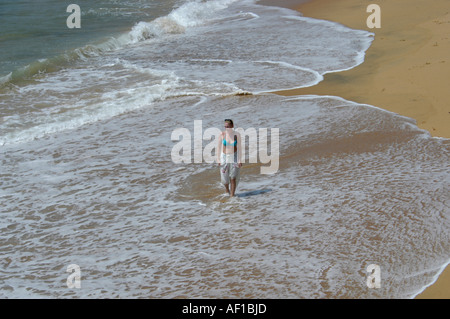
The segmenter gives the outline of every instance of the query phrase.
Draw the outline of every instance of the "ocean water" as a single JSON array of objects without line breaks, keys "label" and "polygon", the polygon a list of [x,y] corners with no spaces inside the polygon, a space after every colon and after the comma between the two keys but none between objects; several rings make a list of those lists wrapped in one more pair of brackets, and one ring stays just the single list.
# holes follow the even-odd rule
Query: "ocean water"
[{"label": "ocean water", "polygon": [[[0,224],[0,296],[4,298],[178,298],[411,298],[432,282],[449,260],[449,165],[450,141],[431,137],[429,133],[418,128],[413,120],[369,105],[363,105],[332,96],[303,96],[283,97],[272,93],[277,90],[314,85],[322,80],[325,73],[350,69],[362,63],[375,35],[365,31],[349,29],[339,24],[304,17],[296,11],[245,1],[220,0],[204,1],[164,1],[124,0],[81,1],[81,29],[67,29],[65,6],[58,1],[0,1],[0,78],[1,215]],[[216,164],[204,160],[197,162],[193,150],[191,162],[177,163],[173,161],[174,133],[180,127],[191,133],[193,148],[199,138],[202,151],[210,145],[207,128],[221,128],[224,118],[232,118],[238,128],[268,129],[268,138],[258,135],[257,148],[280,153],[277,173],[261,175],[261,167],[270,165],[260,156],[256,163],[250,163],[252,140],[246,140],[246,157],[236,198],[225,197]],[[69,288],[67,266],[77,264],[81,271],[81,288]],[[369,288],[367,266],[374,264],[380,266],[381,288]],[[195,129],[196,120],[202,122],[201,132]],[[274,130],[279,129],[278,148]]]}]

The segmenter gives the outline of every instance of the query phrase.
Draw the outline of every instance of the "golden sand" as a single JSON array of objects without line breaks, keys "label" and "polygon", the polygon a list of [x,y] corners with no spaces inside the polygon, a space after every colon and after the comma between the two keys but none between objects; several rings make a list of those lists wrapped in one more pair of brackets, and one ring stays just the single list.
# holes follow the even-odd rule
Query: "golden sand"
[{"label": "golden sand", "polygon": [[[428,131],[433,136],[450,138],[450,92],[448,88],[450,83],[450,8],[448,0],[435,0],[431,1],[419,0],[377,0],[371,1],[349,0],[315,0],[296,5],[295,9],[301,11],[304,16],[334,21],[355,29],[367,30],[375,34],[374,41],[366,54],[364,63],[351,70],[337,73],[326,74],[322,82],[313,87],[277,92],[283,95],[311,94],[320,95],[336,95],[355,102],[373,105],[415,119],[419,127]],[[416,298],[450,298],[450,267],[447,267],[435,282]],[[378,5],[381,10],[381,28],[368,28],[367,19],[373,12],[367,12],[367,6],[372,3]],[[293,5],[292,1],[286,4]]]},{"label": "golden sand", "polygon": [[355,0],[315,0],[301,5],[297,9],[306,16],[339,22],[352,28],[365,30],[375,33],[375,39],[366,54],[364,63],[349,71],[327,74],[322,82],[313,87],[286,91],[281,94],[319,94],[336,95],[357,102],[377,106],[415,119],[419,127],[428,131],[434,136],[450,138],[450,93],[448,89],[450,82],[450,9],[448,0],[434,0],[432,4],[422,0],[383,0],[373,1],[381,7],[381,28],[370,29],[365,22],[370,14],[365,11],[371,2]]}]

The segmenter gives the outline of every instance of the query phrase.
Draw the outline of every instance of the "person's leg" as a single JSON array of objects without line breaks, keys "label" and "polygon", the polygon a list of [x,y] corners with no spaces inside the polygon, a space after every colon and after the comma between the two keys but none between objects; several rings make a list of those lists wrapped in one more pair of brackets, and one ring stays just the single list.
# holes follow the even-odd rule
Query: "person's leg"
[{"label": "person's leg", "polygon": [[224,185],[227,193],[230,194],[229,184],[226,184]]},{"label": "person's leg", "polygon": [[236,185],[236,179],[231,179],[230,184],[231,185],[230,189],[231,187],[230,192],[230,196],[234,196],[235,195]]},{"label": "person's leg", "polygon": [[225,163],[221,165],[220,172],[221,178],[221,182],[225,187],[227,193],[230,194],[229,183],[230,183],[229,174],[229,169],[228,164]]},{"label": "person's leg", "polygon": [[240,176],[240,169],[237,164],[232,164],[230,170],[230,196],[235,196],[235,192],[239,182]]}]

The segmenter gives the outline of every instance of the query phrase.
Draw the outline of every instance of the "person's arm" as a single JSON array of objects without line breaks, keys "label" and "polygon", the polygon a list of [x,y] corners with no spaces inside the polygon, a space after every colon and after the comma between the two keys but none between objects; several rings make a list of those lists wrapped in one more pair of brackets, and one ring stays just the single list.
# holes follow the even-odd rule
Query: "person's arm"
[{"label": "person's arm", "polygon": [[217,155],[216,153],[217,158],[217,162],[220,167],[221,161],[220,162],[221,157],[222,147],[223,132],[222,131],[219,140],[218,138],[217,151]]},{"label": "person's arm", "polygon": [[238,142],[237,140],[238,150],[237,148],[238,154],[238,162],[240,168],[242,165],[242,145],[241,136],[238,132],[237,134],[237,136]]}]

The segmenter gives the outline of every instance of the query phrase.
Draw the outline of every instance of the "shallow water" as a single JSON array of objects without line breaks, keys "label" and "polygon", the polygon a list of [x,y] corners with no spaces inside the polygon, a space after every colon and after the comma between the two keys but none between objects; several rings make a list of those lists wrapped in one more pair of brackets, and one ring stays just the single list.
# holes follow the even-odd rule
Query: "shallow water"
[{"label": "shallow water", "polygon": [[[200,2],[179,3],[170,14],[138,23],[106,44],[79,48],[79,57],[52,70],[9,81],[0,89],[1,131],[0,144],[2,217],[0,221],[0,296],[7,298],[39,297],[136,298],[227,298],[410,298],[431,281],[449,257],[449,140],[434,138],[417,128],[413,120],[371,106],[361,105],[335,97],[284,97],[263,92],[318,83],[324,73],[347,69],[361,63],[374,35],[363,31],[351,30],[336,24],[304,18],[294,11],[254,5],[246,1],[210,1],[207,8]],[[221,128],[224,118],[234,118],[236,128],[257,130],[257,143],[246,141],[246,157],[236,198],[227,198],[220,182],[217,164],[207,162],[209,140],[206,129]],[[172,151],[178,142],[171,137],[177,128],[185,128],[192,137],[190,163],[175,163]],[[369,264],[379,264],[381,271],[381,289],[369,289],[366,284]],[[81,270],[81,289],[67,288],[68,265],[77,264]],[[252,146],[272,156],[270,164],[260,157],[250,164]],[[275,163],[279,159],[276,174],[261,174],[261,169]],[[199,137],[202,159],[197,164],[195,147]],[[275,145],[275,128],[279,129],[279,157]],[[267,145],[259,129],[268,129]],[[194,127],[195,121],[202,121],[200,134]]]},{"label": "shallow water", "polygon": [[[2,200],[5,204],[2,222],[2,252],[5,257],[2,268],[3,296],[162,297],[353,298],[407,298],[424,286],[447,259],[448,247],[448,140],[436,139],[415,127],[409,119],[371,107],[359,105],[339,99],[314,97],[286,98],[274,95],[217,98],[185,97],[169,99],[154,106],[85,126],[74,131],[15,146],[3,146]],[[215,164],[173,164],[170,153],[176,142],[170,139],[175,123],[187,118],[194,119],[202,113],[203,128],[212,127],[224,116],[240,119],[239,126],[246,128],[253,124],[270,124],[269,128],[280,127],[280,165],[277,174],[265,175],[260,173],[260,163],[244,165],[237,197],[229,199],[224,194]],[[65,286],[65,268],[73,262],[82,268],[82,289],[74,291]],[[382,272],[382,289],[368,289],[365,283],[368,264],[379,264]],[[164,114],[167,108],[177,111],[156,125],[150,125],[157,114]]]}]

